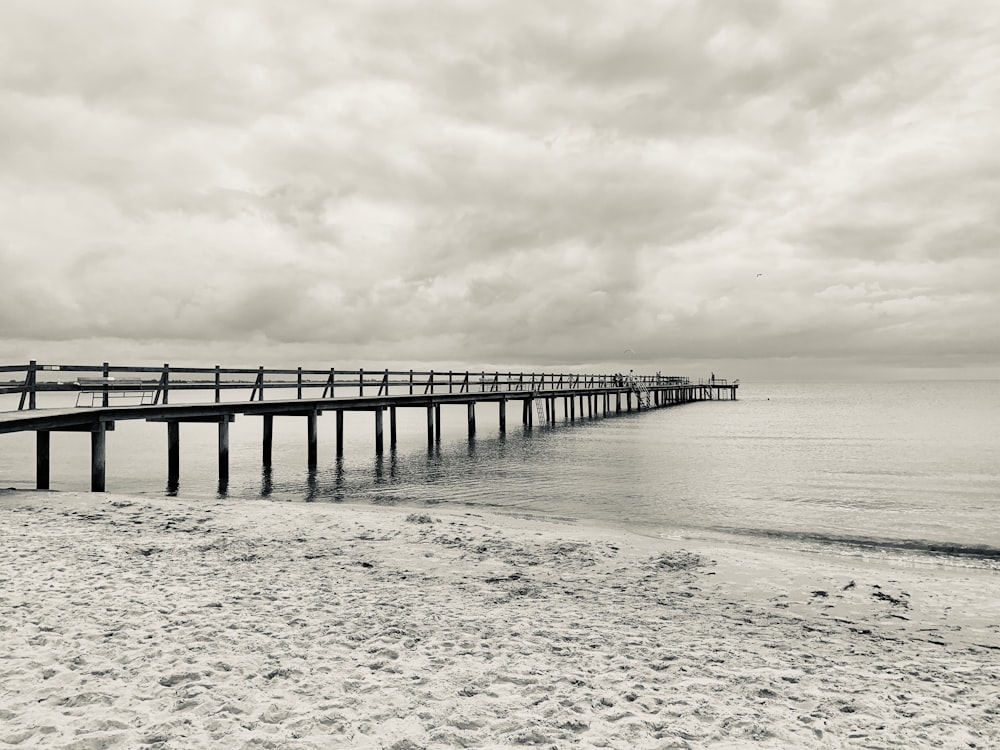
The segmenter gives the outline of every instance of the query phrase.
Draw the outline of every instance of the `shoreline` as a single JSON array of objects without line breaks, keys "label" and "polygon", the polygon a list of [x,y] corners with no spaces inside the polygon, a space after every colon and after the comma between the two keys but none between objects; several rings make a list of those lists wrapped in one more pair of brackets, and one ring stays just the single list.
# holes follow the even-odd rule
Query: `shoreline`
[{"label": "shoreline", "polygon": [[990,747],[1000,739],[1000,576],[976,568],[923,567],[693,538],[658,538],[589,524],[470,510],[173,498],[68,492],[0,491],[0,646],[0,746],[111,747],[485,747],[513,745],[551,747]]}]

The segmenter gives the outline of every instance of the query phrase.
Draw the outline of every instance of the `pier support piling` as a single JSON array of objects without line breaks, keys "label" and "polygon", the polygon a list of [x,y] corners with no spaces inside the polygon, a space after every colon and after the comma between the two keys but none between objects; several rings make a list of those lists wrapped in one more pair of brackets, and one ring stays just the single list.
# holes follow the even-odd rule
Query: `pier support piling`
[{"label": "pier support piling", "polygon": [[106,445],[106,429],[104,423],[98,423],[93,428],[91,434],[91,492],[105,492]]},{"label": "pier support piling", "polygon": [[336,444],[335,449],[337,458],[342,457],[344,452],[344,414],[343,410],[338,410],[335,412],[336,418]]},{"label": "pier support piling", "polygon": [[229,419],[225,417],[218,421],[218,442],[219,482],[221,487],[228,483],[229,475]]},{"label": "pier support piling", "polygon": [[375,450],[377,455],[381,455],[384,453],[383,436],[383,416],[384,408],[375,408]]},{"label": "pier support piling", "polygon": [[36,488],[40,490],[46,490],[50,488],[50,431],[40,430],[36,432]]},{"label": "pier support piling", "polygon": [[268,469],[272,467],[273,426],[273,415],[265,414],[263,417],[262,452],[262,460],[263,468]]},{"label": "pier support piling", "polygon": [[309,471],[315,470],[318,462],[318,434],[317,413],[312,413],[307,415],[307,467]]},{"label": "pier support piling", "polygon": [[179,422],[170,420],[167,424],[167,442],[168,464],[167,482],[169,487],[176,488],[179,481],[180,451],[179,430]]},{"label": "pier support piling", "polygon": [[506,400],[501,400],[499,403],[499,432],[502,434],[506,432]]},{"label": "pier support piling", "polygon": [[475,402],[470,402],[467,404],[468,422],[468,436],[471,438],[475,436],[476,430]]}]

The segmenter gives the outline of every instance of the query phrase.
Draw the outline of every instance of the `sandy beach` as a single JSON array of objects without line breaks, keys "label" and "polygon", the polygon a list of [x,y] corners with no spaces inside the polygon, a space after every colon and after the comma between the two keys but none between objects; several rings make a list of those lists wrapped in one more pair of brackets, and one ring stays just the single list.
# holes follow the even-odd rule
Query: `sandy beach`
[{"label": "sandy beach", "polygon": [[119,748],[426,748],[516,746],[638,748],[734,747],[985,748],[1000,746],[1000,576],[986,571],[774,550],[689,539],[661,539],[569,521],[559,522],[456,510],[6,491],[0,493],[0,747]]}]

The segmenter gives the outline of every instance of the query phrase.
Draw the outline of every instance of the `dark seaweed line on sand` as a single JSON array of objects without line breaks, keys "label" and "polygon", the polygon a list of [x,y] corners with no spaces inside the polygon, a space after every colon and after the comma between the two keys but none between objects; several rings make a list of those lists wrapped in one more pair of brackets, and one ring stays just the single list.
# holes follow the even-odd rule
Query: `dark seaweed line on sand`
[{"label": "dark seaweed line on sand", "polygon": [[983,545],[977,545],[910,539],[897,539],[840,535],[779,530],[755,529],[728,527],[714,527],[719,531],[734,535],[758,537],[793,542],[805,542],[822,545],[827,545],[874,551],[888,551],[960,558],[1000,564],[1000,548]]}]

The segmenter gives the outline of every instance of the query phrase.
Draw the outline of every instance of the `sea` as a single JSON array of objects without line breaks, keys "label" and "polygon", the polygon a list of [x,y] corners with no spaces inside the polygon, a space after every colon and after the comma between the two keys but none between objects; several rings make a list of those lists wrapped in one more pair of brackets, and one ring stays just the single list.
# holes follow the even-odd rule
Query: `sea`
[{"label": "sea", "polygon": [[[276,502],[396,505],[420,509],[447,507],[581,521],[661,537],[721,539],[778,547],[894,557],[1000,570],[1000,380],[882,382],[743,382],[735,400],[715,400],[631,413],[564,418],[561,399],[556,423],[523,427],[519,403],[508,406],[506,434],[498,431],[498,406],[481,402],[476,408],[476,435],[469,438],[465,405],[442,406],[442,439],[428,446],[425,409],[398,409],[396,448],[388,449],[389,419],[385,420],[386,453],[375,455],[373,414],[346,412],[344,456],[335,457],[335,420],[331,412],[319,419],[319,465],[313,473],[306,469],[306,421],[300,417],[275,417],[272,469],[261,469],[261,418],[240,415],[230,429],[230,479],[224,487],[218,482],[215,424],[181,424],[181,476],[178,486],[167,485],[166,425],[120,421],[107,438],[107,490],[128,494],[217,498],[234,503],[263,498]],[[53,432],[51,486],[55,490],[89,490],[89,435]],[[34,435],[0,434],[0,487],[34,487]],[[68,394],[42,394],[51,401]]]}]

